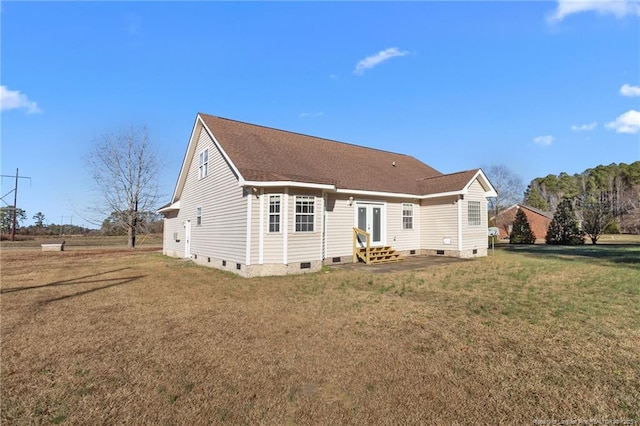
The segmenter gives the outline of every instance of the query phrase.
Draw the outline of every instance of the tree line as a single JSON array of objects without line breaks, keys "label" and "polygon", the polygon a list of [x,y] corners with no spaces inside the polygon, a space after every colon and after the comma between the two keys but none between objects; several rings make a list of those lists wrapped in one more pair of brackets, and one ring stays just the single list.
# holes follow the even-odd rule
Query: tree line
[{"label": "tree line", "polygon": [[[93,234],[109,236],[119,236],[128,234],[128,229],[122,214],[118,212],[114,212],[104,219],[99,229],[70,224],[63,224],[47,223],[45,215],[41,212],[37,212],[32,218],[34,222],[32,225],[25,226],[21,225],[27,220],[27,214],[25,210],[21,208],[16,208],[16,234],[27,236],[83,235]],[[138,212],[138,219],[136,225],[136,231],[141,234],[163,233],[163,221],[162,216],[154,212]],[[0,210],[0,229],[4,240],[4,235],[10,234],[13,224],[13,217],[14,211],[13,207],[2,207]]]},{"label": "tree line", "polygon": [[553,174],[533,179],[525,191],[523,203],[529,206],[554,213],[562,202],[566,201],[570,202],[578,220],[586,233],[596,235],[602,232],[607,228],[621,232],[636,234],[640,233],[640,160],[630,164],[623,163],[598,166],[573,175],[561,173],[557,176]]},{"label": "tree line", "polygon": [[[522,204],[553,213],[553,218],[547,231],[546,240],[547,244],[583,244],[587,236],[594,245],[603,233],[640,233],[640,161],[629,164],[623,163],[598,166],[573,175],[567,173],[553,174],[533,179],[524,192]],[[510,242],[516,244],[531,244],[536,241],[523,210],[518,210],[510,234]],[[501,167],[495,177],[499,185],[503,185],[507,182],[513,196],[516,191],[517,175]],[[493,203],[496,218],[501,207],[495,199]],[[495,172],[494,168],[490,168],[488,172]]]}]

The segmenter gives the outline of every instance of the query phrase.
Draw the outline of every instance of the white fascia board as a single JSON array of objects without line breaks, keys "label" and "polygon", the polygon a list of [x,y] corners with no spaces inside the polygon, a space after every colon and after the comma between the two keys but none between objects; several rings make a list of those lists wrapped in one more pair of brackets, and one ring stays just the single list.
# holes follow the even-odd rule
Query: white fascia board
[{"label": "white fascia board", "polygon": [[369,196],[389,197],[400,198],[405,198],[420,199],[425,197],[423,196],[412,194],[395,193],[387,192],[371,191],[361,190],[337,189],[336,191],[337,193],[358,195]]},{"label": "white fascia board", "polygon": [[455,195],[463,195],[467,193],[467,189],[456,191],[446,192],[433,194],[423,195],[411,194],[397,193],[385,192],[371,191],[359,190],[337,189],[336,192],[339,193],[359,195],[370,196],[374,196],[396,198],[426,199],[443,197]]},{"label": "white fascia board", "polygon": [[217,140],[213,133],[206,125],[200,116],[198,115],[203,127],[211,138],[219,151],[225,160],[229,165],[240,181],[245,181],[238,169],[225,151]]},{"label": "white fascia board", "polygon": [[189,140],[189,144],[185,155],[176,187],[173,195],[172,202],[177,201],[185,183],[189,169],[189,165],[194,157],[196,147],[198,142],[199,136],[196,132],[200,127],[205,130],[212,140],[214,144],[225,160],[229,165],[240,181],[244,180],[238,169],[224,150],[211,131],[206,125],[200,115],[198,114]]},{"label": "white fascia board", "polygon": [[484,182],[485,186],[489,187],[489,190],[485,191],[485,196],[488,197],[495,197],[497,196],[497,192],[488,179],[482,170],[483,169],[479,169],[476,173],[466,186],[465,189],[467,189],[473,182],[475,179],[479,178]]},{"label": "white fascia board", "polygon": [[247,181],[242,178],[239,182],[239,185],[245,187],[249,186],[265,188],[268,187],[300,187],[316,189],[321,189],[326,190],[335,191],[335,185],[311,183],[288,181]]},{"label": "white fascia board", "polygon": [[180,171],[178,179],[171,201],[174,202],[179,199],[179,195],[185,183],[187,174],[189,169],[188,164],[193,156],[191,151],[195,150],[196,141],[194,145],[194,137],[198,128],[198,125],[201,120],[199,115],[197,115],[191,134],[187,148]]},{"label": "white fascia board", "polygon": [[157,210],[158,213],[161,213],[180,209],[180,200],[177,201],[166,207]]},{"label": "white fascia board", "polygon": [[427,199],[445,197],[449,196],[462,195],[466,195],[468,192],[468,188],[466,188],[462,190],[445,192],[440,193],[430,194],[419,197],[421,199]]}]

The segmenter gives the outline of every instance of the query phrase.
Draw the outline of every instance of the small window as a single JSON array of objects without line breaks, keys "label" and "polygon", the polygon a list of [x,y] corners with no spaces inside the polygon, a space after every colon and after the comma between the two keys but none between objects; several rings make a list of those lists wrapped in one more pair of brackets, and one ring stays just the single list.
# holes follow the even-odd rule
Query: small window
[{"label": "small window", "polygon": [[295,196],[295,232],[314,232],[315,212],[315,197],[311,196]]},{"label": "small window", "polygon": [[481,226],[481,203],[478,201],[468,201],[468,226]]},{"label": "small window", "polygon": [[281,195],[269,195],[269,233],[275,233],[280,232],[281,206]]},{"label": "small window", "polygon": [[208,148],[199,153],[199,179],[201,179],[207,176],[208,174],[209,149]]},{"label": "small window", "polygon": [[402,217],[403,229],[413,229],[413,204],[411,203],[403,203],[402,208]]},{"label": "small window", "polygon": [[202,207],[197,207],[196,212],[196,225],[201,225],[202,223]]}]

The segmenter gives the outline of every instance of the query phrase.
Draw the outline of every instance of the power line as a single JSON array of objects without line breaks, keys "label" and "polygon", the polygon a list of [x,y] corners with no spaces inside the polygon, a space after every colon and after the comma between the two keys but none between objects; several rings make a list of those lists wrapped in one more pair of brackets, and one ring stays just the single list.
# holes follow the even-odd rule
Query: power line
[{"label": "power line", "polygon": [[[31,180],[31,177],[23,176],[19,176],[19,171],[17,167],[15,177],[15,186],[13,190],[2,196],[1,200],[6,204],[9,205],[4,199],[7,196],[13,192],[14,194],[14,200],[12,209],[13,211],[12,228],[11,237],[11,241],[15,241],[15,237],[17,217],[17,205],[18,183],[19,179],[27,179]],[[0,175],[2,177],[13,177],[15,176],[9,175]]]}]

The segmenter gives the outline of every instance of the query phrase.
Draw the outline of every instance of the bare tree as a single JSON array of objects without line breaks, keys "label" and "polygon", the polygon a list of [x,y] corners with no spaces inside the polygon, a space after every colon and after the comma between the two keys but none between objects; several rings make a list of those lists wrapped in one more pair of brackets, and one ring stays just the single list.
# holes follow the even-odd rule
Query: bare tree
[{"label": "bare tree", "polygon": [[504,165],[493,165],[486,168],[485,172],[488,178],[496,190],[498,196],[489,199],[489,204],[494,216],[497,216],[501,208],[514,204],[522,202],[524,191],[524,185],[521,177]]},{"label": "bare tree", "polygon": [[140,212],[154,211],[159,198],[158,187],[159,162],[157,153],[150,143],[146,127],[137,128],[133,127],[103,135],[96,140],[91,152],[88,163],[92,169],[92,176],[97,189],[103,200],[96,206],[96,210],[105,215],[113,214],[120,219],[119,226],[126,230],[128,237],[128,248],[135,248]]}]

